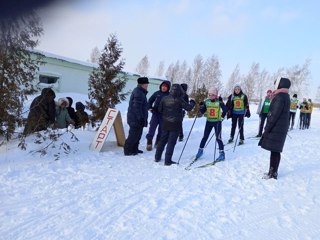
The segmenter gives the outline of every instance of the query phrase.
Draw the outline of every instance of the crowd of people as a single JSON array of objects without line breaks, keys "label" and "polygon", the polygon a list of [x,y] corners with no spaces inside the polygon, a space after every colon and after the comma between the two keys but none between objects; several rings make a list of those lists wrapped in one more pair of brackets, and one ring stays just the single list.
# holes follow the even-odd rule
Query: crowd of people
[{"label": "crowd of people", "polygon": [[56,128],[60,129],[67,128],[70,124],[76,128],[84,128],[89,122],[89,116],[85,110],[85,106],[80,102],[76,102],[76,112],[72,105],[73,101],[72,97],[60,98],[56,101],[55,100],[56,96],[54,91],[50,88],[45,88],[41,90],[41,94],[34,99],[30,105],[30,109],[25,126],[24,130],[24,134],[28,135],[32,133],[48,129],[49,128]]},{"label": "crowd of people", "polygon": [[[172,158],[177,141],[183,141],[183,121],[186,111],[191,111],[197,103],[187,95],[188,84],[172,84],[167,79],[159,85],[159,90],[155,92],[147,99],[149,81],[148,77],[138,77],[137,85],[130,95],[127,117],[127,122],[129,130],[124,146],[124,156],[131,156],[143,153],[139,146],[144,128],[150,126],[146,135],[146,150],[151,151],[155,148],[154,162],[160,162],[164,151],[164,165],[169,166],[177,163]],[[270,163],[269,170],[264,177],[277,179],[281,155],[288,130],[294,129],[297,109],[301,110],[297,127],[302,130],[310,127],[313,104],[311,99],[305,99],[300,103],[295,93],[290,99],[289,90],[291,83],[288,78],[278,78],[275,82],[274,90],[268,89],[265,97],[261,99],[257,111],[260,119],[257,136],[260,140],[258,145],[270,152]],[[222,123],[226,117],[232,121],[229,141],[225,144],[232,143],[239,138],[239,145],[244,144],[244,117],[250,118],[251,114],[247,95],[243,93],[241,86],[237,84],[233,87],[233,92],[229,95],[225,104],[217,88],[212,87],[208,89],[208,97],[199,103],[199,114],[206,115],[206,123],[204,127],[204,131],[195,160],[202,156],[211,131],[214,129],[215,139],[219,150],[219,154],[215,161],[221,161],[225,160],[224,144],[221,137],[222,133]],[[76,110],[72,107],[73,101],[72,97],[60,98],[55,102],[55,92],[50,88],[44,88],[39,96],[32,101],[24,132],[27,135],[34,132],[44,130],[48,128],[67,128],[70,124],[77,128],[85,127],[89,122],[89,117],[85,110],[85,106],[80,102],[76,102]],[[148,115],[149,111],[152,115],[148,123]],[[238,126],[237,136],[235,130]]]}]

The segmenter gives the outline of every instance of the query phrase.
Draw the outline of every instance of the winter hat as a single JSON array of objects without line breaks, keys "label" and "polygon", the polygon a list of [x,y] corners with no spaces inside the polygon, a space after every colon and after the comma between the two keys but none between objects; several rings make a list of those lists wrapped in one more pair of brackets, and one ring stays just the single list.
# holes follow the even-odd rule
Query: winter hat
[{"label": "winter hat", "polygon": [[76,102],[76,109],[77,111],[82,110],[86,109],[85,108],[85,107],[82,102]]},{"label": "winter hat", "polygon": [[58,106],[60,106],[64,103],[66,103],[66,107],[70,106],[69,105],[69,103],[68,99],[64,98],[59,98],[58,101]]},{"label": "winter hat", "polygon": [[293,98],[297,98],[297,94],[293,94]]},{"label": "winter hat", "polygon": [[147,77],[139,77],[137,80],[138,84],[149,84],[149,81]]},{"label": "winter hat", "polygon": [[186,83],[182,83],[181,86],[184,91],[187,92],[188,88],[188,85]]},{"label": "winter hat", "polygon": [[73,99],[70,97],[66,97],[69,103],[70,108],[71,107],[73,102]]},{"label": "winter hat", "polygon": [[210,95],[214,95],[217,96],[218,94],[218,90],[216,88],[212,87],[208,90],[208,94]]},{"label": "winter hat", "polygon": [[240,88],[241,91],[241,85],[238,83],[237,82],[234,86],[234,90],[236,88]]}]

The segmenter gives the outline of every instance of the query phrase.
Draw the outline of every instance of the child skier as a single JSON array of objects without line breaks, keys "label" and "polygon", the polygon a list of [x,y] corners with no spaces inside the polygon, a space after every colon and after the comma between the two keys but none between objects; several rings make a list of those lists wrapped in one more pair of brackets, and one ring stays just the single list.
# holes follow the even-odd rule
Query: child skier
[{"label": "child skier", "polygon": [[293,94],[293,96],[290,100],[290,110],[289,125],[290,127],[290,123],[291,121],[291,126],[290,130],[292,130],[294,126],[295,121],[295,117],[297,110],[299,102],[297,98],[297,94]]},{"label": "child skier", "polygon": [[218,90],[215,88],[210,88],[208,92],[209,98],[204,101],[200,103],[200,109],[199,109],[202,114],[206,113],[207,120],[205,126],[203,138],[202,138],[198,152],[196,156],[196,159],[200,158],[203,154],[203,149],[210,134],[213,127],[215,130],[216,140],[218,144],[220,153],[218,157],[215,161],[222,161],[225,159],[224,146],[221,138],[222,124],[222,120],[226,114],[226,107],[221,98],[218,100]]},{"label": "child skier", "polygon": [[265,98],[263,102],[261,98],[261,100],[258,107],[257,113],[258,113],[260,118],[259,131],[257,136],[255,137],[261,137],[262,135],[263,128],[266,120],[270,105],[272,96],[272,90],[269,89],[267,92],[267,96]]}]

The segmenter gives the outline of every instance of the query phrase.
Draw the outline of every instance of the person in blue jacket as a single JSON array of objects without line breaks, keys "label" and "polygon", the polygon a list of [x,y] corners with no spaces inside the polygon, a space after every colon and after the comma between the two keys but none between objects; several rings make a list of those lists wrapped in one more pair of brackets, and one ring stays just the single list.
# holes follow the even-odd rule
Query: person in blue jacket
[{"label": "person in blue jacket", "polygon": [[147,126],[148,119],[147,100],[146,96],[148,92],[147,92],[149,81],[148,77],[139,77],[137,80],[138,85],[132,92],[130,97],[127,115],[127,122],[129,126],[129,133],[124,146],[124,155],[127,156],[136,155],[139,153],[143,153],[143,151],[138,148],[141,137],[143,132],[143,128]]},{"label": "person in blue jacket", "polygon": [[153,138],[158,127],[157,138],[156,136],[155,148],[158,143],[160,139],[161,135],[162,119],[162,117],[158,110],[159,105],[161,100],[164,96],[168,96],[171,85],[170,81],[165,80],[161,83],[159,87],[159,90],[153,93],[151,97],[149,98],[147,106],[148,109],[152,114],[150,122],[149,130],[146,136],[147,142],[147,148],[146,146],[147,151],[151,151],[152,149],[152,144]]}]

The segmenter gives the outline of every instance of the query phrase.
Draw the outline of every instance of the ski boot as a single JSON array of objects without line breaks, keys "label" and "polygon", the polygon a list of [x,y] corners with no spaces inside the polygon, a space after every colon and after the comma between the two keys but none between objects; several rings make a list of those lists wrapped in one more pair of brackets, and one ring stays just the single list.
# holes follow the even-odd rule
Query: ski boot
[{"label": "ski boot", "polygon": [[152,139],[148,139],[147,142],[146,150],[149,151],[153,150],[152,149]]},{"label": "ski boot", "polygon": [[203,148],[199,148],[198,153],[196,155],[196,159],[200,158],[203,154]]},{"label": "ski boot", "polygon": [[220,153],[217,159],[215,160],[216,162],[225,160],[225,155],[224,151],[220,151]]},{"label": "ski boot", "polygon": [[232,143],[233,142],[233,138],[231,136],[230,139],[229,138],[228,143]]},{"label": "ski boot", "polygon": [[238,146],[239,145],[243,145],[244,143],[245,142],[241,139],[240,138]]}]

